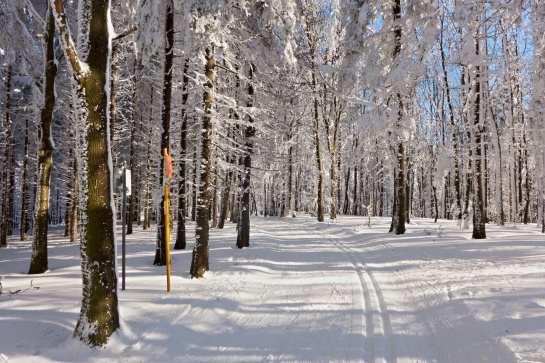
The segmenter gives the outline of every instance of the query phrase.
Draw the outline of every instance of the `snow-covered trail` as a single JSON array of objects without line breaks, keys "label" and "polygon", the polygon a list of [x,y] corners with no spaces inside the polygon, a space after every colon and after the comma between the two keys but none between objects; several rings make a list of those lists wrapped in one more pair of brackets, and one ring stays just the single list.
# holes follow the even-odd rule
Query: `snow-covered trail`
[{"label": "snow-covered trail", "polygon": [[[376,225],[373,230],[366,230],[357,224],[350,228],[344,224],[338,227],[333,224],[314,224],[313,229],[340,250],[348,257],[360,279],[365,302],[364,308],[366,329],[365,362],[506,362],[516,362],[515,356],[506,346],[486,336],[468,310],[461,302],[452,300],[452,296],[443,294],[427,281],[412,280],[404,274],[402,261],[408,256],[396,251],[395,243],[390,243],[401,238],[386,234],[389,224]],[[412,233],[421,232],[413,228]],[[411,251],[419,254],[423,251]]]},{"label": "snow-covered trail", "polygon": [[[435,236],[437,226],[428,220],[415,220],[404,237],[387,234],[388,220],[375,219],[369,229],[361,218],[342,218],[337,223],[318,223],[307,217],[292,218],[252,218],[251,248],[240,250],[235,247],[236,232],[231,224],[224,230],[212,230],[210,271],[202,281],[188,279],[192,242],[185,251],[172,251],[172,291],[167,294],[164,269],[152,266],[155,231],[138,231],[127,239],[127,290],[119,292],[122,328],[105,349],[91,350],[70,338],[78,315],[81,290],[78,254],[78,247],[54,236],[50,252],[50,271],[42,276],[25,276],[30,243],[12,243],[12,247],[0,251],[0,274],[4,275],[3,292],[27,287],[31,280],[39,289],[12,296],[0,295],[0,352],[14,362],[361,362],[369,363],[418,362],[462,363],[485,362],[544,362],[545,304],[538,296],[543,295],[543,264],[545,249],[540,242],[543,237],[529,229],[490,230],[490,240],[472,241],[452,223],[446,221],[441,238]],[[518,318],[533,322],[525,329],[516,324]],[[516,245],[522,235],[527,242]]]}]

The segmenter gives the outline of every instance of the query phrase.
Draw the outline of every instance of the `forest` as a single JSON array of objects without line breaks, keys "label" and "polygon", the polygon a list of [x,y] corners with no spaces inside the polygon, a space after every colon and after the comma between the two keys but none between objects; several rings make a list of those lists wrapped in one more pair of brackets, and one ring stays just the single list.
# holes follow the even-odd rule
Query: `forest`
[{"label": "forest", "polygon": [[[114,167],[131,170],[126,219],[127,234],[157,224],[156,254],[148,256],[157,267],[167,264],[167,243],[175,249],[186,249],[186,236],[196,236],[190,270],[191,278],[201,278],[208,269],[210,230],[236,223],[237,237],[232,241],[239,249],[250,247],[250,216],[291,218],[306,213],[320,223],[346,215],[391,218],[390,233],[402,236],[411,226],[411,218],[455,220],[461,228],[472,230],[472,239],[485,239],[487,225],[536,224],[545,233],[545,2],[538,0],[220,0],[0,0],[0,230],[0,247],[8,247],[8,236],[32,241],[32,257],[28,264],[28,274],[42,274],[48,270],[48,227],[63,225],[64,235],[80,245],[83,276],[83,301],[75,335],[91,346],[102,346],[119,326],[115,247],[116,224],[122,220],[122,194],[114,185]],[[165,152],[172,158],[172,175],[167,177]],[[172,222],[172,239],[167,241],[166,219]],[[168,204],[164,199],[163,186],[169,185]]]}]

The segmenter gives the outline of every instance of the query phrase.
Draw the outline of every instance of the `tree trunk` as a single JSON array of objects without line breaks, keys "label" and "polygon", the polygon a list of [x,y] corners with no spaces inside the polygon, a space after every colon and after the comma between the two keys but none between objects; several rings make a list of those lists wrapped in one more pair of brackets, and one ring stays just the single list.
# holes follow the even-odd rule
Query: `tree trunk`
[{"label": "tree trunk", "polygon": [[[248,116],[248,123],[244,131],[244,147],[242,159],[243,159],[243,171],[241,175],[241,190],[240,217],[236,244],[239,249],[246,247],[249,247],[250,233],[250,179],[252,163],[251,162],[251,156],[253,145],[253,138],[255,134],[255,129],[253,126],[253,120],[251,116]],[[253,79],[254,69],[253,63],[249,65],[249,77],[247,108],[252,108],[253,106],[254,88],[252,83]]]},{"label": "tree trunk", "polygon": [[119,325],[115,244],[115,222],[113,206],[112,163],[108,134],[109,123],[108,72],[110,59],[111,40],[109,32],[109,2],[102,0],[82,0],[80,7],[83,11],[79,25],[79,38],[86,51],[79,57],[73,44],[67,24],[62,0],[51,0],[55,5],[55,14],[60,40],[78,83],[77,93],[79,102],[76,109],[80,111],[78,130],[81,134],[80,152],[82,165],[78,166],[82,188],[87,193],[82,205],[85,216],[83,219],[81,245],[82,273],[83,282],[81,311],[74,335],[90,346],[103,346]]},{"label": "tree trunk", "polygon": [[129,197],[129,203],[127,225],[126,235],[133,233],[133,222],[135,218],[135,208],[137,203],[138,191],[137,183],[138,175],[135,170],[135,154],[136,132],[137,132],[136,128],[137,86],[137,62],[135,57],[133,64],[132,90],[131,105],[130,135],[131,134],[129,161],[129,169],[131,172],[131,178],[130,182],[132,191]]},{"label": "tree trunk", "polygon": [[[151,126],[150,127],[148,139],[147,161],[146,168],[146,184],[145,193],[146,193],[145,197],[144,218],[143,230],[149,229],[151,224],[150,221],[151,194],[151,167],[152,159],[151,155],[152,133],[153,130]],[[152,113],[150,110],[150,126],[151,124]],[[151,111],[151,104],[150,109]]]},{"label": "tree trunk", "polygon": [[29,138],[29,134],[28,119],[26,119],[25,124],[25,134],[23,168],[22,192],[21,199],[20,231],[20,240],[22,241],[26,240],[26,232],[29,227],[28,212],[29,201],[28,184],[29,183],[28,176],[28,158]]},{"label": "tree trunk", "polygon": [[192,200],[191,220],[196,222],[197,200],[198,189],[197,186],[197,176],[198,168],[197,151],[195,148],[193,155],[193,171]]},{"label": "tree trunk", "polygon": [[[406,218],[405,211],[406,207],[405,168],[405,149],[402,141],[400,140],[401,136],[401,125],[403,113],[403,104],[401,95],[398,90],[397,96],[398,114],[397,126],[398,135],[396,135],[397,141],[396,150],[396,158],[397,162],[394,183],[394,209],[391,230],[397,235],[404,234]],[[393,55],[394,62],[401,52],[401,45],[402,29],[401,24],[396,24],[394,29],[395,45]],[[394,21],[399,22],[401,18],[401,0],[395,0],[392,10]]]},{"label": "tree trunk", "polygon": [[230,187],[232,176],[232,170],[228,170],[226,174],[226,184],[225,188],[223,192],[221,206],[220,217],[218,223],[218,229],[223,229],[224,227],[225,220],[227,219],[227,214],[229,209],[230,191]]},{"label": "tree trunk", "polygon": [[15,144],[13,141],[11,144],[11,161],[9,171],[9,184],[8,191],[9,189],[8,200],[8,207],[7,230],[7,236],[13,236],[14,218],[14,211],[15,189],[15,165],[16,167],[15,158]]},{"label": "tree trunk", "polygon": [[38,159],[38,165],[39,181],[37,193],[37,207],[35,211],[34,221],[33,250],[30,266],[29,274],[39,274],[48,270],[48,256],[47,252],[50,187],[50,178],[51,172],[53,147],[51,131],[51,127],[53,112],[55,104],[55,79],[57,72],[57,67],[54,52],[54,45],[55,23],[51,7],[50,5],[47,12],[45,39],[45,52],[44,103],[41,113],[40,131],[41,141]]},{"label": "tree trunk", "polygon": [[[165,34],[166,38],[165,47],[164,80],[163,86],[162,109],[162,125],[161,146],[160,155],[163,155],[163,150],[167,149],[167,153],[170,153],[170,130],[171,110],[172,88],[172,70],[174,55],[173,49],[174,39],[174,5],[173,0],[167,1],[166,18],[166,27]],[[170,212],[165,209],[165,196],[159,206],[159,212],[157,228],[157,245],[155,257],[153,264],[156,266],[165,266],[167,262],[166,259],[166,245],[171,242],[166,240],[166,236],[165,213]],[[161,164],[159,176],[159,183],[162,187],[165,182],[165,157],[161,158]]]},{"label": "tree trunk", "polygon": [[[475,157],[473,165],[474,165],[473,180],[474,193],[473,204],[473,228],[472,239],[482,239],[486,238],[485,224],[486,218],[486,210],[484,206],[484,200],[482,166],[482,138],[481,115],[481,109],[480,105],[481,99],[481,84],[480,65],[475,66],[474,87],[475,100],[474,109],[474,125],[473,125]],[[478,39],[475,41],[476,55],[479,55],[479,48]]]},{"label": "tree trunk", "polygon": [[9,153],[12,135],[12,126],[13,128],[11,117],[11,85],[12,65],[9,64],[6,77],[6,104],[5,108],[6,120],[5,146],[4,151],[2,181],[3,190],[2,193],[2,200],[1,204],[2,206],[0,218],[0,248],[7,247],[7,237],[8,227],[7,223],[8,207],[7,201],[8,193],[8,177]]},{"label": "tree trunk", "polygon": [[202,128],[202,149],[200,165],[201,174],[201,178],[199,186],[198,204],[196,212],[196,240],[192,256],[192,260],[190,272],[192,278],[202,278],[205,272],[209,270],[209,226],[208,221],[210,202],[211,160],[212,154],[212,115],[211,117],[213,97],[212,98],[215,65],[214,48],[210,46],[205,49],[205,56],[206,62],[205,71],[206,81],[204,85],[205,90],[203,95],[204,113]]},{"label": "tree trunk", "polygon": [[78,167],[77,158],[74,158],[73,165],[73,190],[71,208],[72,208],[71,213],[71,227],[70,242],[75,243],[78,238],[78,201],[79,203]]},{"label": "tree trunk", "polygon": [[186,58],[183,69],[183,79],[181,119],[181,136],[180,159],[179,182],[179,188],[178,192],[179,196],[178,203],[178,215],[177,234],[174,249],[178,250],[186,248],[186,229],[185,222],[187,205],[186,200],[186,169],[187,147],[187,102],[189,93],[188,90],[188,84],[189,80],[188,75],[189,59]]},{"label": "tree trunk", "polygon": [[[454,110],[450,93],[450,88],[445,55],[443,44],[443,37],[444,31],[441,31],[440,47],[444,85],[446,94],[446,98],[449,111],[450,120],[450,124],[452,128],[452,133],[451,138],[454,150],[454,177],[456,208],[456,218],[461,221],[462,215],[461,200],[460,177],[459,152],[458,141],[456,129]],[[441,23],[441,27],[443,27],[443,20]]]},{"label": "tree trunk", "polygon": [[287,199],[286,204],[288,210],[288,214],[292,212],[292,199],[293,189],[292,185],[293,177],[293,152],[292,137],[292,133],[293,121],[290,125],[290,129],[289,142],[290,143],[288,151],[288,170],[287,193]]},{"label": "tree trunk", "polygon": [[[323,197],[323,186],[322,163],[320,151],[319,126],[318,96],[316,94],[314,97],[314,112],[315,124],[314,133],[315,151],[315,155],[317,166],[318,173],[317,188],[317,222],[324,222]],[[313,88],[316,93],[316,76],[313,72],[312,77]]]},{"label": "tree trunk", "polygon": [[[73,222],[71,217],[72,207],[71,209],[72,197],[73,187],[72,183],[73,183],[72,175],[68,173],[68,181],[66,186],[67,190],[66,200],[65,205],[65,229],[64,236],[66,237],[70,236],[70,232],[72,227]],[[71,147],[68,154],[70,162],[70,173],[73,169],[72,164],[74,161],[74,151]]]},{"label": "tree trunk", "polygon": [[218,176],[216,171],[212,188],[212,201],[210,211],[211,216],[210,217],[212,221],[211,226],[211,228],[217,228],[218,224],[217,212],[218,210]]},{"label": "tree trunk", "polygon": [[115,106],[116,108],[115,99],[116,94],[115,83],[117,75],[117,59],[119,54],[119,50],[117,46],[113,45],[112,49],[110,67],[110,102],[109,106],[110,120],[110,145],[113,165],[117,165],[115,146],[115,126],[116,122],[115,117],[116,115]]}]

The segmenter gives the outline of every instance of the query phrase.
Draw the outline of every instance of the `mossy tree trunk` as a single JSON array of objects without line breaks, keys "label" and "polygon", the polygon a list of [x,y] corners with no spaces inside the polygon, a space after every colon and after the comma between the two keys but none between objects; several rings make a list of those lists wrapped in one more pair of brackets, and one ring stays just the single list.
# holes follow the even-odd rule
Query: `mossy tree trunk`
[{"label": "mossy tree trunk", "polygon": [[55,6],[55,14],[60,40],[77,80],[78,110],[79,154],[79,180],[83,194],[82,209],[83,214],[82,225],[81,251],[83,287],[80,315],[73,335],[91,346],[103,346],[119,326],[115,242],[115,223],[113,205],[113,196],[110,143],[109,137],[109,99],[108,95],[111,40],[109,32],[109,0],[83,0],[80,4],[79,39],[83,45],[79,55],[71,40],[71,35],[68,29],[62,0],[50,0]]}]

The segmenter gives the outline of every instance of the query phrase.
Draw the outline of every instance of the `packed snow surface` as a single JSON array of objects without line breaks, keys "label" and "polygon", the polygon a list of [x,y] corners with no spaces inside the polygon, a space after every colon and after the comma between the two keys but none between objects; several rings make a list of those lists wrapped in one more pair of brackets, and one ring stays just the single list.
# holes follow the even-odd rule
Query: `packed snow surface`
[{"label": "packed snow surface", "polygon": [[171,250],[172,268],[172,292],[166,292],[165,268],[152,266],[155,249],[156,230],[143,231],[139,228],[127,238],[127,290],[119,291],[122,326],[105,348],[90,349],[71,336],[79,315],[81,296],[81,277],[78,245],[71,245],[58,228],[51,231],[48,272],[42,275],[27,276],[31,252],[31,242],[19,242],[12,236],[9,248],[0,250],[0,273],[3,277],[0,303],[0,362],[163,362],[453,362],[545,362],[545,238],[534,225],[487,226],[487,240],[471,240],[471,231],[458,228],[455,222],[414,219],[403,236],[388,234],[389,218],[371,218],[371,229],[367,225],[367,218],[343,217],[334,223],[319,223],[307,216],[294,218],[252,218],[251,248],[240,250],[235,247],[236,231],[231,223],[225,230],[211,230],[210,271],[202,280],[191,280],[188,275],[194,238],[186,250]]}]

